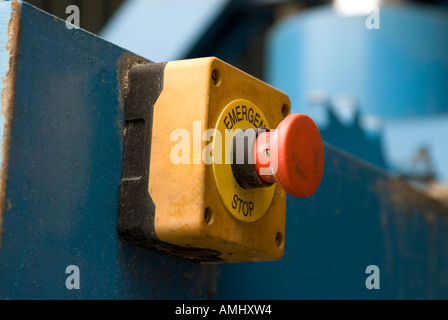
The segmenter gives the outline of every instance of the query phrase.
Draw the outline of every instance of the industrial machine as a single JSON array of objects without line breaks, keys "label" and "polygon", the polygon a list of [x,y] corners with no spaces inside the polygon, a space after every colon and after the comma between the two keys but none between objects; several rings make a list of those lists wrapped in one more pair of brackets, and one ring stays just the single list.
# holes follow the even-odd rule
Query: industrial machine
[{"label": "industrial machine", "polygon": [[189,258],[210,261],[242,262],[279,259],[283,255],[284,245],[286,191],[298,197],[309,197],[316,191],[322,178],[324,162],[323,146],[319,131],[310,118],[304,115],[287,116],[290,108],[288,96],[217,59],[202,59],[135,66],[129,71],[125,110],[125,137],[123,171],[120,199],[119,231],[125,240],[138,244],[142,244]]},{"label": "industrial machine", "polygon": [[[447,54],[427,49],[406,51],[407,42],[392,42],[418,19],[423,30],[438,30],[433,41],[440,46],[448,31],[445,13],[422,12],[405,7],[389,9],[381,6],[381,29],[366,29],[366,19],[372,14],[345,17],[329,6],[309,8],[288,2],[219,1],[202,7],[215,13],[196,21],[196,28],[181,30],[184,38],[195,39],[174,54],[172,42],[139,41],[167,59],[152,62],[151,52],[137,54],[122,48],[115,27],[120,26],[128,41],[155,33],[170,40],[170,29],[153,26],[126,32],[126,21],[144,2],[127,0],[100,37],[83,30],[72,26],[24,1],[0,1],[0,52],[2,153],[0,195],[0,299],[386,299],[445,298],[448,292],[447,253],[448,210],[443,193],[434,195],[434,179],[428,181],[394,161],[384,145],[405,132],[412,149],[422,144],[407,131],[380,131],[378,116],[391,128],[400,120],[409,128],[412,119],[395,118],[408,111],[423,118],[440,134],[446,126],[436,124],[433,117],[445,120]],[[406,71],[413,74],[399,85],[404,108],[387,107],[396,95],[378,95],[378,91],[390,89]],[[263,43],[267,50],[264,73],[248,53],[260,50],[261,31],[270,30]],[[443,153],[434,159],[440,186],[443,182]],[[373,81],[377,69],[397,78],[393,82]],[[158,14],[187,9],[182,5],[159,8]],[[419,79],[424,90],[419,95],[410,87]],[[439,145],[443,135],[428,140],[431,146]],[[354,43],[376,50],[354,50]],[[341,33],[345,35],[343,47],[336,39]],[[421,152],[418,160],[426,161],[429,155]]]}]

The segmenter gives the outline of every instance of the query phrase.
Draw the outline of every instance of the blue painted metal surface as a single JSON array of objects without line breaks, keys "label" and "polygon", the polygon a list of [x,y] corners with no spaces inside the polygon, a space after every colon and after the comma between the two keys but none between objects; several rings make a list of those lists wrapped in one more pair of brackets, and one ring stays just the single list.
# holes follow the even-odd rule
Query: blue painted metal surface
[{"label": "blue painted metal surface", "polygon": [[[0,299],[123,299],[204,298],[213,286],[215,267],[198,265],[178,258],[170,257],[122,243],[117,236],[118,197],[122,166],[123,129],[123,104],[120,68],[136,60],[136,56],[81,30],[67,30],[65,23],[27,4],[22,2],[20,25],[19,56],[16,72],[15,95],[6,199],[0,255]],[[78,265],[81,273],[81,290],[68,291],[65,285],[65,268],[70,265]],[[10,2],[1,2],[0,7],[2,14],[9,12]],[[2,19],[2,31],[8,21]]]},{"label": "blue painted metal surface", "polygon": [[441,8],[422,7],[408,5],[380,6],[380,30],[370,30],[365,27],[367,15],[344,17],[337,14],[330,5],[300,13],[274,27],[270,35],[268,47],[268,81],[288,93],[291,97],[294,112],[301,112],[305,106],[303,94],[315,90],[326,90],[330,96],[349,91],[354,93],[358,97],[362,113],[374,114],[383,117],[398,117],[448,112],[448,30],[448,11]]},{"label": "blue painted metal surface", "polygon": [[[280,261],[220,266],[221,274],[218,284],[218,299],[429,299],[446,299],[448,295],[448,252],[448,207],[423,195],[402,182],[382,171],[326,144],[325,151],[326,166],[322,183],[316,194],[308,199],[288,198],[287,209],[285,257]],[[365,283],[368,276],[365,272],[368,265],[377,265],[380,270],[380,290],[367,290]]]},{"label": "blue painted metal surface", "polygon": [[[448,131],[439,125],[441,116],[445,120],[448,112],[448,11],[440,7],[401,5],[389,6],[380,6],[379,17],[379,29],[370,30],[365,26],[369,15],[341,16],[330,6],[304,11],[276,25],[271,31],[268,41],[268,82],[284,91],[291,97],[293,112],[314,113],[305,100],[307,93],[317,90],[324,90],[332,98],[341,93],[350,92],[357,98],[361,115],[373,115],[383,117],[384,134],[379,130],[378,140],[371,143],[365,140],[362,132],[351,132],[342,126],[320,127],[326,141],[374,164],[411,176],[417,173],[408,170],[413,157],[423,147],[429,149],[438,181],[448,183],[448,144],[442,142],[448,137]],[[428,124],[432,128],[439,127],[438,131],[431,129],[432,134],[420,134]],[[403,132],[391,129],[398,122],[402,123]],[[420,128],[419,120],[424,120]]]},{"label": "blue painted metal surface", "polygon": [[[322,184],[316,195],[308,199],[288,199],[286,251],[282,261],[274,262],[213,266],[196,264],[122,243],[117,236],[118,193],[121,174],[123,126],[122,71],[130,64],[143,59],[81,30],[67,30],[64,23],[23,2],[20,26],[19,58],[16,75],[13,121],[3,233],[0,254],[0,298],[79,299],[181,299],[214,297],[228,299],[397,298],[448,298],[448,254],[448,208],[374,167],[326,144],[326,167]],[[365,286],[365,268],[373,263],[381,269],[381,290],[368,291]],[[68,291],[65,286],[67,265],[78,265],[81,272],[81,290]],[[2,2],[0,8],[1,16],[7,16],[10,4]],[[0,19],[1,29],[5,28],[7,20]]]}]

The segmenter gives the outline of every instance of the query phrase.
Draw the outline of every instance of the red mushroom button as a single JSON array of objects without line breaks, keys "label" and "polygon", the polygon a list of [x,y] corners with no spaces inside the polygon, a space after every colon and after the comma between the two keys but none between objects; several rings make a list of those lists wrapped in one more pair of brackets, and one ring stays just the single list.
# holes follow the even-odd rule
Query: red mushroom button
[{"label": "red mushroom button", "polygon": [[293,197],[302,198],[308,197],[314,194],[317,190],[321,182],[324,168],[324,151],[322,139],[319,130],[313,120],[309,117],[303,114],[296,114],[286,117],[278,126],[277,130],[260,134],[254,146],[255,169],[260,179],[264,182],[270,184],[278,182],[283,189]]}]

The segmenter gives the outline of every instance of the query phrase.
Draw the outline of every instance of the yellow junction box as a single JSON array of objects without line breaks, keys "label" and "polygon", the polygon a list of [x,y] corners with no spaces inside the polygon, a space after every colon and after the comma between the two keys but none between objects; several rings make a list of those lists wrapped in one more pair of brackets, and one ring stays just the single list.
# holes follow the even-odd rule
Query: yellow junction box
[{"label": "yellow junction box", "polygon": [[[284,250],[286,203],[286,193],[277,183],[271,187],[247,190],[240,187],[232,174],[225,137],[232,134],[232,129],[259,128],[275,129],[289,113],[290,101],[286,94],[216,58],[203,58],[190,60],[169,62],[164,66],[162,89],[153,107],[152,130],[148,186],[148,191],[155,205],[154,220],[154,233],[159,242],[183,249],[181,255],[190,259],[188,252],[203,249],[214,253],[216,262],[240,262],[276,260],[283,256]],[[203,155],[215,157],[214,163],[205,163]]]}]

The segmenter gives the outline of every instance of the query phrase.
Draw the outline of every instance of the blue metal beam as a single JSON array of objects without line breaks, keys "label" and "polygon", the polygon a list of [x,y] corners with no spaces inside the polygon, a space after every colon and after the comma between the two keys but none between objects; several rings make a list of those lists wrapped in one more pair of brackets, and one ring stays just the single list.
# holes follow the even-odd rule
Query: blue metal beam
[{"label": "blue metal beam", "polygon": [[[403,182],[339,149],[325,145],[325,170],[321,186],[313,197],[306,199],[288,198],[285,244],[285,254],[282,261],[220,266],[221,274],[218,283],[218,299],[419,299],[445,299],[448,295],[448,276],[446,272],[448,265],[448,207],[430,198]],[[370,265],[377,265],[380,271],[380,290],[368,290],[365,284],[367,277],[366,268]]]},{"label": "blue metal beam", "polygon": [[[215,267],[201,265],[122,243],[117,234],[119,188],[122,171],[123,127],[123,97],[121,93],[127,67],[144,59],[81,30],[68,30],[64,22],[45,13],[22,1],[15,85],[3,230],[0,254],[0,299],[122,299],[205,298],[213,286]],[[81,290],[66,289],[66,268],[71,264],[80,268]],[[1,2],[2,17],[11,10],[11,2]],[[8,29],[9,19],[2,18],[0,30]],[[2,41],[1,53],[6,50]]]},{"label": "blue metal beam", "polygon": [[[446,298],[448,292],[447,253],[448,208],[384,172],[328,145],[326,149],[326,167],[322,184],[316,195],[308,199],[288,199],[286,253],[282,261],[274,262],[213,266],[196,264],[122,243],[117,234],[118,195],[121,176],[123,144],[123,88],[126,83],[126,70],[132,65],[146,60],[81,30],[67,30],[65,23],[21,1],[17,60],[15,74],[11,130],[4,212],[3,231],[0,253],[0,299],[195,299],[213,296],[226,299],[373,298]],[[368,290],[365,285],[367,265],[377,265],[381,271],[381,290]],[[70,265],[78,265],[81,275],[81,290],[67,290],[65,268]],[[0,2],[0,30],[7,30],[11,16],[11,2]],[[4,78],[7,67],[13,65],[5,47],[6,41],[0,37],[1,52],[0,73]]]}]

